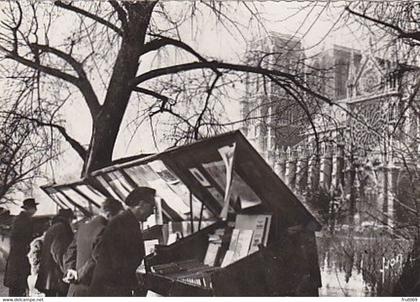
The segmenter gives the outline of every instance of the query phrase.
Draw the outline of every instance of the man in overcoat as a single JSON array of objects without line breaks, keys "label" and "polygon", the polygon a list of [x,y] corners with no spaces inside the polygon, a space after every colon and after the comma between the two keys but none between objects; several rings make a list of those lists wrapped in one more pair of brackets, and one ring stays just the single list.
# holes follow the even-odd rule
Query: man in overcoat
[{"label": "man in overcoat", "polygon": [[51,227],[46,231],[41,253],[40,265],[37,280],[35,286],[39,291],[45,293],[46,297],[53,296],[67,296],[68,284],[62,280],[65,275],[66,271],[64,266],[63,257],[69,245],[73,239],[73,233],[71,225],[74,215],[71,209],[60,209],[57,215],[53,219]]},{"label": "man in overcoat", "polygon": [[102,244],[89,291],[89,296],[132,296],[135,290],[139,288],[136,273],[136,269],[141,263],[145,255],[144,244],[141,228],[139,222],[146,221],[149,216],[153,214],[155,206],[155,190],[148,187],[138,187],[131,192],[126,198],[125,203],[128,208],[110,221],[105,229],[102,239]]},{"label": "man in overcoat", "polygon": [[112,198],[107,198],[101,206],[101,215],[96,216],[86,223],[79,226],[78,230],[64,257],[65,266],[67,269],[67,278],[70,284],[67,296],[88,296],[88,289],[91,282],[93,273],[97,260],[100,248],[102,235],[108,220],[110,220],[124,209],[120,201]]},{"label": "man in overcoat", "polygon": [[29,251],[30,244],[33,237],[33,229],[32,216],[36,213],[38,202],[37,204],[33,198],[28,198],[23,201],[23,205],[20,207],[23,209],[19,215],[15,219],[12,226],[10,238],[10,250],[4,277],[4,285],[9,288],[9,296],[19,297],[20,296],[26,296],[26,291],[28,287],[27,278],[30,274],[30,264],[27,255]]}]

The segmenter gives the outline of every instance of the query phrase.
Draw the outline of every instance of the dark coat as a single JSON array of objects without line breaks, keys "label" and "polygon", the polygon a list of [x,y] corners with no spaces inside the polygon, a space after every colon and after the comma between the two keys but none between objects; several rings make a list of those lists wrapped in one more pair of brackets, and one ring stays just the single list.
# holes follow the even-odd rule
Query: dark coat
[{"label": "dark coat", "polygon": [[30,264],[27,256],[32,238],[33,234],[33,225],[31,216],[23,210],[15,219],[12,226],[10,238],[10,249],[9,256],[7,261],[4,279],[4,285],[10,288],[27,288],[27,278],[30,273]]},{"label": "dark coat", "polygon": [[40,266],[37,280],[35,286],[39,291],[43,292],[50,291],[59,292],[66,295],[68,288],[68,284],[64,283],[62,280],[66,271],[64,266],[63,257],[67,249],[73,238],[73,232],[68,222],[62,218],[60,219],[55,219],[55,223],[48,229],[45,235],[41,253]]},{"label": "dark coat", "polygon": [[131,211],[126,210],[111,220],[106,227],[102,238],[102,242],[98,260],[95,268],[91,285],[89,291],[90,296],[127,296],[138,287],[138,283],[136,275],[136,269],[141,263],[145,255],[144,244],[142,235],[139,223]]},{"label": "dark coat", "polygon": [[88,222],[79,226],[78,230],[64,257],[64,263],[66,268],[76,270],[78,275],[78,282],[70,284],[67,296],[87,296],[89,287],[98,256],[100,241],[107,222],[105,218],[101,216],[97,216]]}]

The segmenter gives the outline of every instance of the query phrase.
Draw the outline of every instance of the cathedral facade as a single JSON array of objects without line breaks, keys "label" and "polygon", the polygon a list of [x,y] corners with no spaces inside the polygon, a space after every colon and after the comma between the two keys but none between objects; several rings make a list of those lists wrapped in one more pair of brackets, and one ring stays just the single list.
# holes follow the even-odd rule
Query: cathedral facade
[{"label": "cathedral facade", "polygon": [[419,149],[418,145],[420,135],[419,116],[415,109],[418,100],[412,90],[418,74],[418,68],[392,60],[392,56],[380,58],[371,51],[362,51],[335,45],[312,56],[307,55],[299,39],[272,32],[268,37],[253,45],[249,59],[251,63],[260,58],[259,64],[265,67],[274,68],[301,75],[301,79],[318,92],[331,100],[332,105],[312,98],[308,95],[303,97],[303,102],[291,96],[287,89],[264,82],[261,76],[249,76],[246,83],[247,90],[241,106],[241,114],[245,121],[243,131],[251,142],[278,174],[296,194],[300,195],[324,223],[333,229],[339,226],[376,227],[385,228],[404,234],[420,216],[417,209],[419,195],[414,188],[418,185]]}]

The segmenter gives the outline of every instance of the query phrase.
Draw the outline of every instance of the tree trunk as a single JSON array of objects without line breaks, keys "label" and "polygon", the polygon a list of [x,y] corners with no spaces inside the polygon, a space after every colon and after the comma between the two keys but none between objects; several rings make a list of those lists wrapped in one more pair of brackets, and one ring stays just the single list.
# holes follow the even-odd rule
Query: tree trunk
[{"label": "tree trunk", "polygon": [[128,15],[127,25],[123,35],[120,49],[113,69],[113,73],[110,80],[104,102],[98,115],[93,118],[93,130],[87,159],[82,174],[84,176],[88,173],[107,166],[112,163],[112,155],[120,128],[132,91],[128,84],[136,75],[138,68],[141,51],[144,45],[146,33],[155,3],[147,2],[134,2],[127,5]]}]

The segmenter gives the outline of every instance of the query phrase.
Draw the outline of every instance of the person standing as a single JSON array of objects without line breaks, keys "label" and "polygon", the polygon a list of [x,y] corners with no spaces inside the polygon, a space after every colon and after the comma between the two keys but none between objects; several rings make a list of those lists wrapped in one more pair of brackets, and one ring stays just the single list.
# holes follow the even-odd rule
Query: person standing
[{"label": "person standing", "polygon": [[101,207],[101,215],[96,216],[86,223],[79,226],[78,230],[64,257],[65,267],[67,268],[67,272],[66,276],[70,284],[67,296],[73,297],[82,296],[87,296],[89,287],[98,256],[101,244],[100,244],[102,235],[108,220],[110,220],[123,210],[123,207],[120,201],[112,198],[107,198],[103,203]]},{"label": "person standing", "polygon": [[33,238],[33,228],[32,217],[37,210],[37,204],[33,198],[24,199],[21,208],[23,209],[15,219],[12,226],[10,238],[10,251],[6,266],[4,278],[4,285],[9,288],[9,296],[19,297],[20,296],[26,296],[26,292],[28,287],[27,278],[30,274],[30,264],[27,255],[29,251],[30,244]]},{"label": "person standing", "polygon": [[63,257],[69,245],[73,239],[73,232],[71,227],[71,223],[74,217],[73,211],[70,209],[60,209],[57,215],[53,219],[51,227],[46,231],[41,253],[39,270],[37,280],[35,286],[37,290],[44,293],[47,297],[52,296],[67,296],[68,284],[62,280],[66,272],[63,261]]},{"label": "person standing", "polygon": [[125,203],[128,208],[109,222],[102,237],[102,244],[89,291],[89,296],[132,296],[134,291],[139,288],[136,273],[136,269],[141,263],[145,255],[144,244],[141,229],[139,222],[144,221],[154,212],[155,202],[155,190],[148,187],[138,187],[131,192],[126,198]]}]

